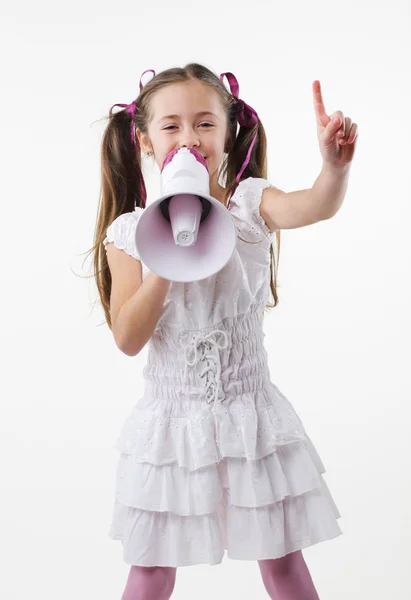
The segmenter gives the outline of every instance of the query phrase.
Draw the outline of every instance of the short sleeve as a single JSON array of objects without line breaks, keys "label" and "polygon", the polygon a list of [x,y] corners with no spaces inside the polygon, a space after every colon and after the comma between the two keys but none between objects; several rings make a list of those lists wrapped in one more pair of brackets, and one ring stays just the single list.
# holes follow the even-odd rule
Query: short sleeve
[{"label": "short sleeve", "polygon": [[271,232],[269,228],[260,213],[260,208],[263,190],[269,187],[274,187],[267,179],[250,177],[240,182],[233,195],[230,202],[232,207],[230,211],[234,217],[243,222],[243,228],[249,233],[254,233],[256,237],[265,238],[271,243],[276,232]]},{"label": "short sleeve", "polygon": [[136,229],[137,223],[144,208],[136,207],[134,211],[121,214],[115,219],[107,229],[106,236],[103,242],[105,248],[109,242],[113,242],[117,248],[122,250],[137,260],[141,260],[137,251],[135,239]]}]

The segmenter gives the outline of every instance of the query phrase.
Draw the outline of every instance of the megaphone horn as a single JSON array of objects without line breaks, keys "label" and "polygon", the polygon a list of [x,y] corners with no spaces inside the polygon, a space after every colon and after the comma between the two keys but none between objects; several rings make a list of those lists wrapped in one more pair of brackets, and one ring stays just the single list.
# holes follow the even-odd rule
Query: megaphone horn
[{"label": "megaphone horn", "polygon": [[151,271],[168,280],[178,282],[191,282],[206,278],[220,271],[229,261],[234,251],[236,243],[236,230],[231,214],[223,204],[209,194],[209,175],[207,166],[202,156],[194,149],[182,148],[169,154],[164,161],[161,176],[161,197],[147,206],[142,213],[136,227],[136,246],[140,258]]}]

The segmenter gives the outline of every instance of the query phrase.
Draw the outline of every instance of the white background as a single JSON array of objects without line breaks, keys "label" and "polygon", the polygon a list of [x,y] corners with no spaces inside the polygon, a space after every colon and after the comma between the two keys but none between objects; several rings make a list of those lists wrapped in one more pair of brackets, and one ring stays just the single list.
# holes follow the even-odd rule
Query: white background
[{"label": "white background", "polygon": [[[320,79],[328,115],[339,109],[359,125],[359,137],[345,202],[335,218],[309,227],[282,231],[278,287],[281,302],[264,320],[272,378],[297,409],[327,468],[326,479],[341,514],[342,536],[303,551],[322,600],[407,600],[411,594],[409,567],[411,485],[410,478],[410,176],[410,6],[408,2],[317,2],[204,2],[116,3],[100,2],[16,2],[1,6],[1,192],[2,326],[0,529],[1,570],[0,595],[3,599],[120,600],[129,567],[123,563],[121,545],[107,536],[111,515],[117,452],[112,448],[123,421],[142,392],[146,349],[134,359],[119,352],[98,304],[90,260],[83,261],[92,244],[100,183],[100,140],[111,104],[131,101],[137,96],[140,73],[149,68],[159,70],[200,61],[217,73],[232,71],[240,83],[240,97],[257,110],[268,135],[269,181],[288,192],[312,186],[321,169],[312,94],[312,81]],[[257,563],[225,560],[221,565],[179,568],[173,599],[266,599]]]}]

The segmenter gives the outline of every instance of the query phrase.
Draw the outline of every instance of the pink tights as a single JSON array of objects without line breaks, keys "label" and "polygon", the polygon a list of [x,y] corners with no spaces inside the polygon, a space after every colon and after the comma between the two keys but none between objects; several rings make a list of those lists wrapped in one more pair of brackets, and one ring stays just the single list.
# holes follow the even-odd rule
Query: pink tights
[{"label": "pink tights", "polygon": [[271,600],[320,600],[315,588],[307,566],[300,550],[277,559],[258,560],[258,562],[265,587]]},{"label": "pink tights", "polygon": [[[264,585],[271,600],[320,600],[315,588],[301,550],[276,559],[267,559],[258,561]],[[131,566],[126,585],[121,600],[169,600],[174,589],[177,567],[155,567]]]},{"label": "pink tights", "polygon": [[121,600],[169,600],[174,588],[176,573],[176,567],[154,567],[137,566],[133,565],[130,569],[125,589],[122,596]]}]

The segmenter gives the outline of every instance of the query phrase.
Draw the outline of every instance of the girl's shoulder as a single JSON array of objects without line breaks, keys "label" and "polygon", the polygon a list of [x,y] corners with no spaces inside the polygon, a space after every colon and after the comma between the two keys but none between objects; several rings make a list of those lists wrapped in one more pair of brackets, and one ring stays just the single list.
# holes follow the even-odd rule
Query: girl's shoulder
[{"label": "girl's shoulder", "polygon": [[132,211],[120,214],[114,220],[108,227],[106,232],[106,236],[103,242],[105,248],[109,242],[113,242],[117,248],[123,250],[128,254],[134,257],[135,259],[140,260],[137,250],[135,240],[136,225],[144,209],[137,207]]},{"label": "girl's shoulder", "polygon": [[260,210],[263,190],[269,187],[273,187],[269,180],[262,178],[250,177],[240,181],[230,201],[230,213],[237,219],[243,222],[244,224],[255,228],[271,241],[274,234],[269,228],[261,215]]}]

